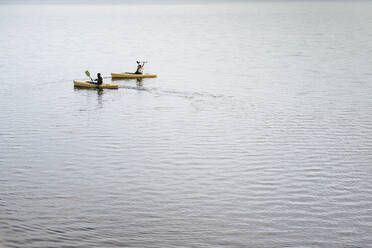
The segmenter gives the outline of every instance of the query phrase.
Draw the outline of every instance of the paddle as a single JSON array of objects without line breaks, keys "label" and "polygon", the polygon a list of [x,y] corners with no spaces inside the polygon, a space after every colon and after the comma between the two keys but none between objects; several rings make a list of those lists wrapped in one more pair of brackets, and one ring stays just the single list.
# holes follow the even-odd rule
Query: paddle
[{"label": "paddle", "polygon": [[94,81],[91,77],[89,71],[87,70],[86,69],[85,74],[92,80],[90,81]]}]

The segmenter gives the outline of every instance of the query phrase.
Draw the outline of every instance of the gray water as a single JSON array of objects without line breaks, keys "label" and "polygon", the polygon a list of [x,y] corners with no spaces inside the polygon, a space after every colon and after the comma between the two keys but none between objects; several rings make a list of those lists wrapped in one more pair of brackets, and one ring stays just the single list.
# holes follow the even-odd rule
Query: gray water
[{"label": "gray water", "polygon": [[[0,4],[0,247],[308,247],[372,247],[372,2],[312,2],[259,2],[185,5],[65,4]],[[86,80],[84,70],[109,76],[111,72],[134,71],[137,59],[146,61],[145,72],[159,74],[157,79],[115,81],[120,89],[99,91],[73,88],[73,79]]]}]

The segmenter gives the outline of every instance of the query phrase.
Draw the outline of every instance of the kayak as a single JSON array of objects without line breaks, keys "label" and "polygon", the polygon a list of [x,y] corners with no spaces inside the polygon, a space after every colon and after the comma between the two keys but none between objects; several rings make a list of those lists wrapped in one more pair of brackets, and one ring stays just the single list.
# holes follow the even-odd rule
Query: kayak
[{"label": "kayak", "polygon": [[111,73],[112,78],[125,78],[129,79],[144,78],[156,78],[157,76],[157,74],[142,74],[126,73]]},{"label": "kayak", "polygon": [[78,81],[74,80],[74,87],[91,88],[96,88],[98,87],[100,89],[118,89],[118,85],[101,84],[101,85],[97,86],[99,85],[93,83],[87,82]]}]

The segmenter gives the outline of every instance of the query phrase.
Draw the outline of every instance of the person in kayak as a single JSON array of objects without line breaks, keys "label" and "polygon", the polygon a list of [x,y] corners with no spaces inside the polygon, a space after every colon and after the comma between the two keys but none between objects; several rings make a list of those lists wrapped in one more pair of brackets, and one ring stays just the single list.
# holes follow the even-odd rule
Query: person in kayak
[{"label": "person in kayak", "polygon": [[95,84],[100,85],[103,83],[103,79],[100,73],[97,73],[97,79],[93,80],[97,82],[97,83]]},{"label": "person in kayak", "polygon": [[136,74],[143,74],[144,70],[144,66],[145,62],[142,62],[142,63],[138,61],[136,61],[137,63],[137,69],[135,73]]}]

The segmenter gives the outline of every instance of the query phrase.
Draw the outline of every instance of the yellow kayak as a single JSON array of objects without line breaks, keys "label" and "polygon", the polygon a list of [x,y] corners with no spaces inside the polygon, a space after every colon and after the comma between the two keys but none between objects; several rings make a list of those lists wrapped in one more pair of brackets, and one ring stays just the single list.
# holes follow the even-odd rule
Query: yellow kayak
[{"label": "yellow kayak", "polygon": [[129,79],[144,78],[156,78],[157,76],[157,74],[142,74],[126,73],[111,73],[112,78],[121,78],[125,79],[125,78]]},{"label": "yellow kayak", "polygon": [[99,85],[99,86],[95,84],[89,82],[85,82],[79,81],[74,80],[74,87],[91,88],[96,88],[98,87],[100,89],[118,89],[118,85],[114,85],[104,84]]}]

